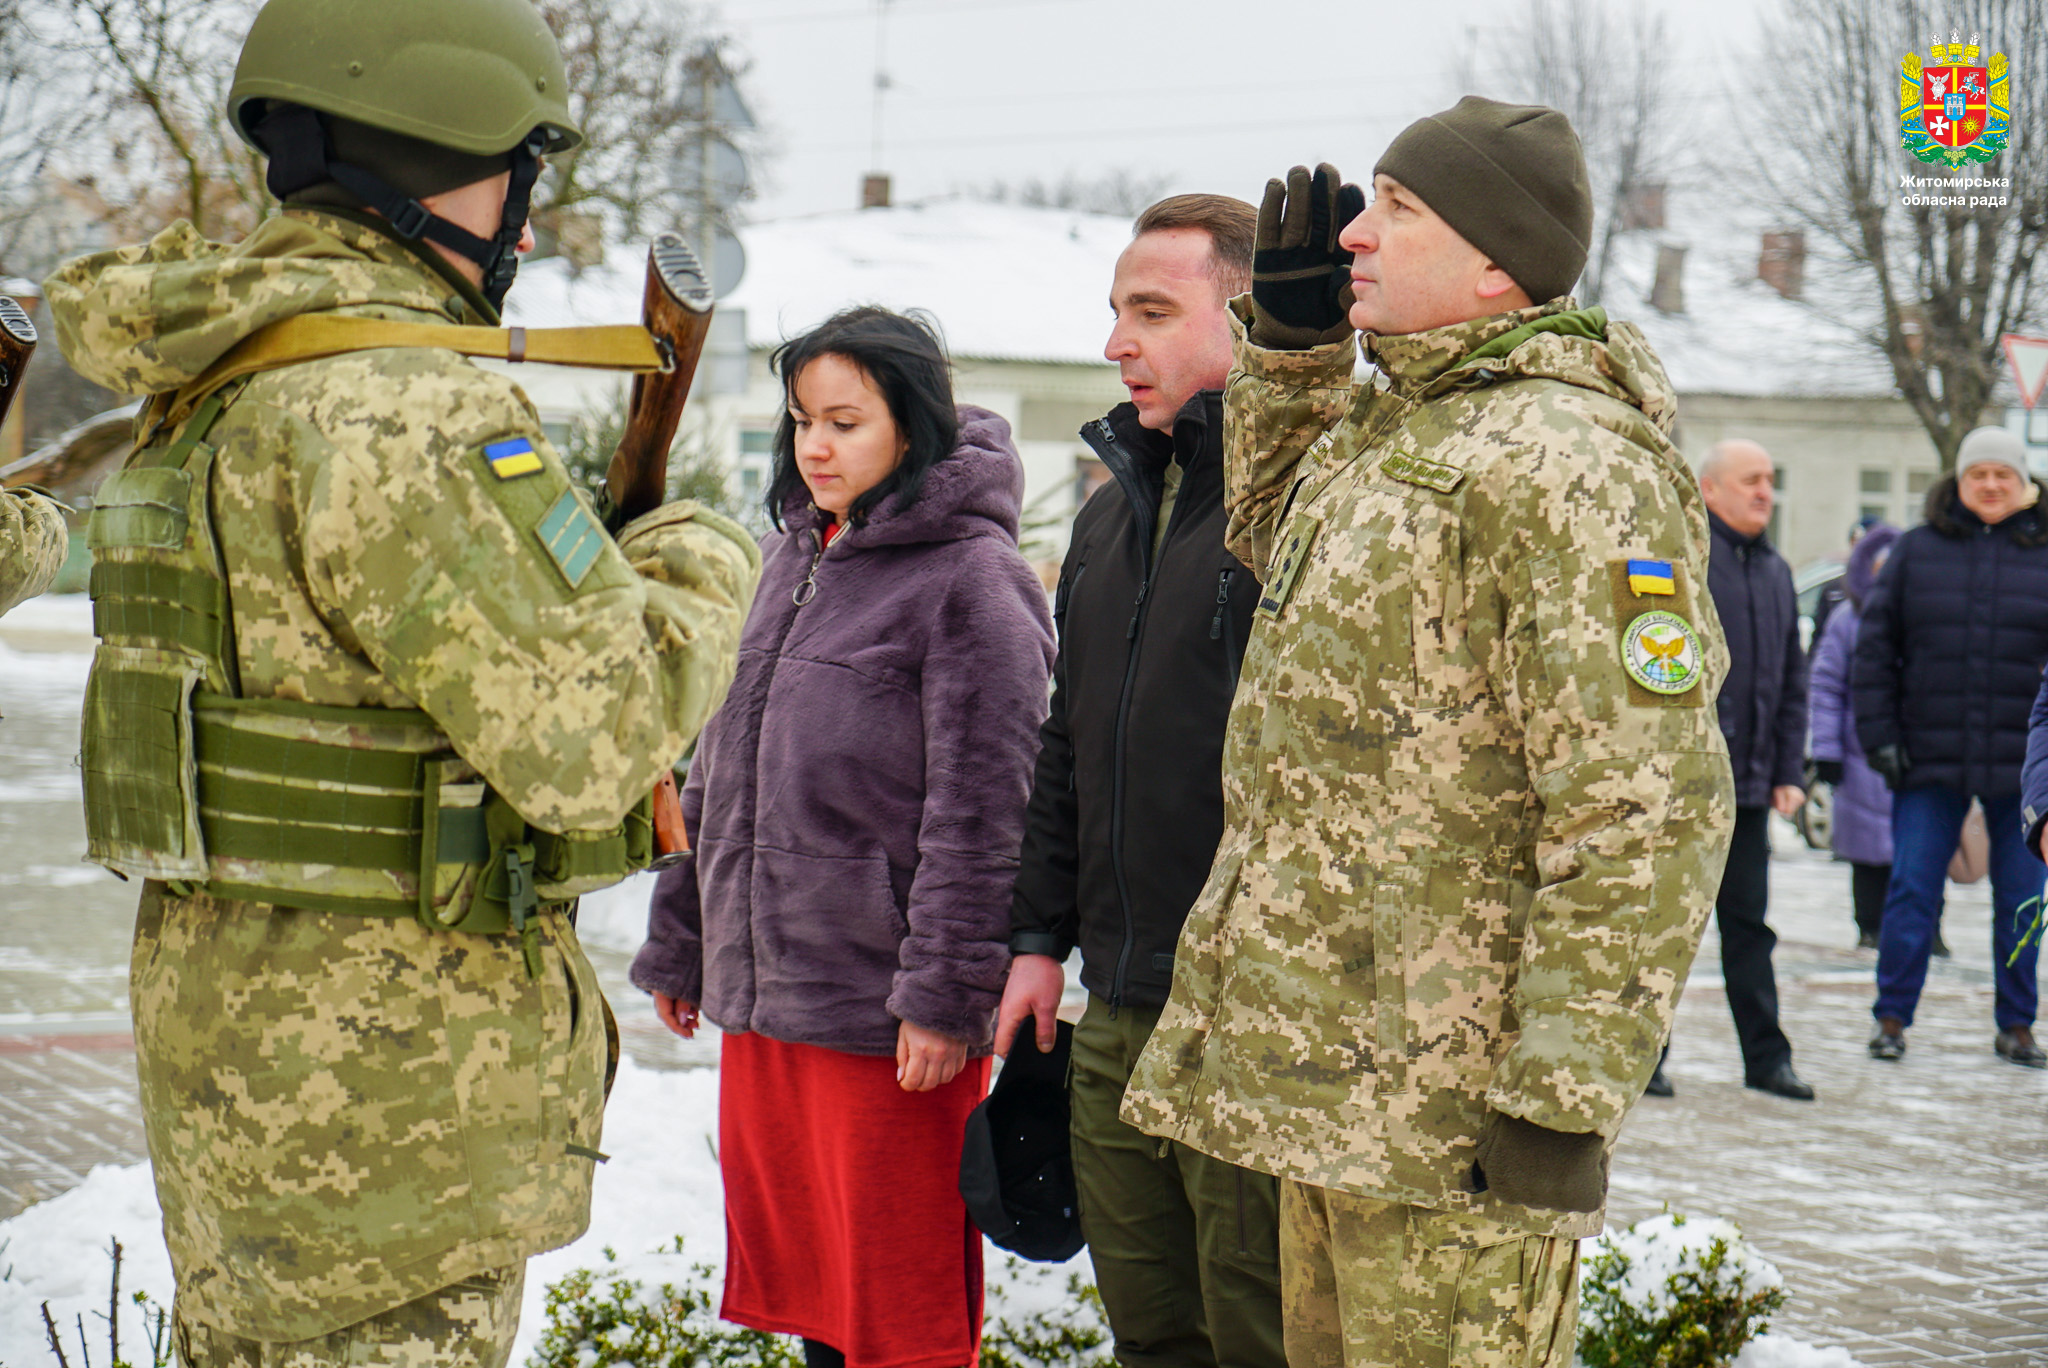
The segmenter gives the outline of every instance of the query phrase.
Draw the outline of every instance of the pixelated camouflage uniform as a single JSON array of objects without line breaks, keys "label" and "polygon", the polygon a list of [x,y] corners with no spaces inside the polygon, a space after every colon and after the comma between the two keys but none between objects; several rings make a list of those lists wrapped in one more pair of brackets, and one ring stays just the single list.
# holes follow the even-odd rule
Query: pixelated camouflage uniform
[{"label": "pixelated camouflage uniform", "polygon": [[[1236,364],[1227,389],[1230,544],[1266,585],[1225,743],[1226,837],[1181,939],[1170,1002],[1126,1093],[1125,1119],[1221,1158],[1319,1188],[1565,1238],[1598,1231],[1602,1215],[1521,1208],[1469,1190],[1476,1145],[1489,1109],[1558,1131],[1614,1136],[1653,1068],[1720,877],[1732,821],[1729,765],[1711,704],[1727,664],[1720,627],[1704,594],[1708,531],[1696,484],[1666,435],[1674,410],[1667,379],[1638,331],[1569,301],[1370,343],[1385,388],[1353,385],[1354,342],[1271,353],[1248,343],[1239,299]],[[1682,694],[1655,694],[1625,673],[1619,647],[1633,615],[1656,608],[1679,612],[1695,627],[1701,679]],[[1676,593],[1638,598],[1621,570],[1634,557],[1670,562]]]},{"label": "pixelated camouflage uniform", "polygon": [[[571,1240],[585,1229],[610,1044],[608,1012],[567,917],[572,902],[541,907],[535,976],[516,936],[432,931],[419,921],[225,899],[152,880],[141,898],[130,983],[146,1126],[178,1287],[179,1319],[267,1342],[317,1338]],[[227,580],[241,696],[354,710],[333,726],[368,737],[381,710],[422,709],[465,763],[534,828],[567,833],[616,825],[722,701],[760,560],[750,537],[690,502],[669,504],[629,524],[571,579],[538,538],[534,520],[570,483],[519,387],[449,351],[397,348],[348,354],[259,373],[237,389],[213,428],[211,516]],[[498,321],[481,295],[356,216],[290,209],[235,246],[208,243],[182,223],[149,242],[69,263],[47,289],[66,357],[91,381],[125,392],[161,394],[189,384],[238,340],[279,319],[322,311],[430,323]],[[498,479],[482,448],[522,438],[540,457],[519,479]]]},{"label": "pixelated camouflage uniform", "polygon": [[69,548],[68,531],[63,515],[55,503],[37,491],[19,488],[0,492],[0,615],[47,590],[62,566]]}]

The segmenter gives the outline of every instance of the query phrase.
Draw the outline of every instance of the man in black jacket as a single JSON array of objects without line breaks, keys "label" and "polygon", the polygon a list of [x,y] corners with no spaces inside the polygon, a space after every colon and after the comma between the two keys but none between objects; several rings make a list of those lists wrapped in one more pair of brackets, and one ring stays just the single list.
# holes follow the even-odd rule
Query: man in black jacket
[{"label": "man in black jacket", "polygon": [[1724,441],[1711,448],[1699,471],[1711,532],[1709,588],[1730,649],[1730,670],[1717,702],[1720,725],[1729,747],[1737,806],[1733,840],[1716,908],[1725,991],[1739,1038],[1747,1086],[1795,1100],[1812,1100],[1814,1092],[1792,1069],[1792,1047],[1780,1026],[1772,957],[1776,936],[1767,923],[1770,810],[1789,816],[1803,803],[1803,757],[1806,722],[1806,677],[1792,573],[1765,535],[1775,500],[1775,472],[1768,452],[1752,441]]},{"label": "man in black jacket", "polygon": [[1188,195],[1165,200],[1141,214],[1116,270],[1110,301],[1116,318],[1104,355],[1117,364],[1131,399],[1081,431],[1114,477],[1079,513],[1055,598],[1060,645],[1011,916],[1013,963],[999,1018],[995,1049],[1005,1055],[1028,1016],[1040,1049],[1051,1049],[1066,957],[1078,944],[1088,1005],[1074,1036],[1070,1088],[1073,1154],[1082,1225],[1122,1364],[1283,1368],[1275,1181],[1174,1144],[1164,1146],[1118,1119],[1123,1090],[1168,996],[1179,930],[1208,873],[1222,829],[1221,756],[1225,725],[1258,595],[1255,579],[1224,547],[1221,389],[1233,360],[1225,301],[1248,287],[1256,219],[1252,206],[1223,196]]}]

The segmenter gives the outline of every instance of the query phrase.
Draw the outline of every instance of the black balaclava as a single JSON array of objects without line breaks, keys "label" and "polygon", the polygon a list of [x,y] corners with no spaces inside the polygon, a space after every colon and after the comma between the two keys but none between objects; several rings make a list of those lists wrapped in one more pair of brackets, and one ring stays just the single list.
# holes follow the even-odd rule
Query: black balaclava
[{"label": "black balaclava", "polygon": [[[288,103],[274,103],[251,131],[270,158],[265,183],[280,202],[318,190],[335,191],[382,216],[403,239],[433,241],[476,263],[482,271],[481,291],[494,309],[501,309],[518,270],[518,244],[526,224],[547,132],[536,127],[520,145],[500,154],[471,154]],[[482,238],[426,209],[420,199],[494,176],[509,167],[511,174],[500,228],[493,238]]]}]

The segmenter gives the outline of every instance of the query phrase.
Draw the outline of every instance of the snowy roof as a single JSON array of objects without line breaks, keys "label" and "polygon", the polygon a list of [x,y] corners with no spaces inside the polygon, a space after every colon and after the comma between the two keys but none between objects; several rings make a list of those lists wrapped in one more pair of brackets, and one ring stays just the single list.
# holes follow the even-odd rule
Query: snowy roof
[{"label": "snowy roof", "polygon": [[[948,201],[883,209],[851,210],[750,225],[739,230],[747,264],[742,282],[720,307],[746,310],[748,345],[769,348],[849,305],[872,303],[898,310],[924,308],[939,321],[950,353],[965,358],[1100,365],[1109,320],[1107,297],[1115,260],[1131,236],[1128,219],[1072,211],[964,201]],[[556,258],[523,266],[507,310],[507,322],[533,327],[629,322],[640,317],[645,254],[621,246],[609,252],[607,262],[572,279],[564,262]]]},{"label": "snowy roof", "polygon": [[[1660,357],[1677,392],[1754,396],[1887,397],[1895,387],[1888,363],[1857,336],[1858,302],[1824,263],[1820,244],[1809,233],[1803,299],[1786,299],[1757,276],[1762,233],[1771,224],[1759,215],[1732,209],[1714,197],[1674,192],[1669,198],[1665,229],[1628,232],[1619,236],[1603,303],[1610,316],[1638,324]],[[1660,243],[1687,247],[1682,273],[1683,314],[1664,314],[1649,304]]]}]

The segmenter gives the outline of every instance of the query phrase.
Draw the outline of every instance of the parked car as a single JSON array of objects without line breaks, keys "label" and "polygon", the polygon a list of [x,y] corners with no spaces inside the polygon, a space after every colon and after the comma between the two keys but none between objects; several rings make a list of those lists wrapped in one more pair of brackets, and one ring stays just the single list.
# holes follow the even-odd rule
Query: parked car
[{"label": "parked car", "polygon": [[1802,649],[1809,652],[1829,612],[1843,601],[1842,580],[1846,573],[1846,561],[1830,557],[1811,562],[1795,574],[1795,592],[1800,623]]}]

